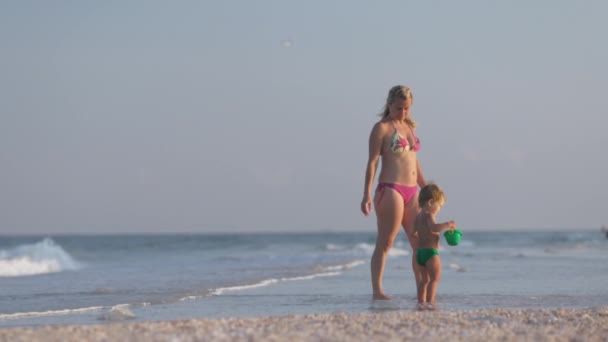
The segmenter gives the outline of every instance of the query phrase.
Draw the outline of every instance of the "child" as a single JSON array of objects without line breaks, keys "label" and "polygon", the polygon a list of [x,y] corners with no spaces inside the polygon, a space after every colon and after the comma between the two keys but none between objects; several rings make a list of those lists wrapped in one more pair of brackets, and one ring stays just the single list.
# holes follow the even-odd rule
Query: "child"
[{"label": "child", "polygon": [[427,304],[433,305],[435,301],[435,296],[441,273],[441,263],[438,252],[440,232],[449,229],[454,229],[456,225],[455,221],[450,221],[442,223],[436,223],[435,217],[439,212],[445,201],[445,196],[442,190],[435,184],[430,183],[423,187],[420,191],[418,199],[421,212],[415,217],[414,228],[414,233],[418,235],[418,248],[416,252],[416,261],[420,267],[422,277],[420,282],[417,286],[418,303],[423,306]]}]

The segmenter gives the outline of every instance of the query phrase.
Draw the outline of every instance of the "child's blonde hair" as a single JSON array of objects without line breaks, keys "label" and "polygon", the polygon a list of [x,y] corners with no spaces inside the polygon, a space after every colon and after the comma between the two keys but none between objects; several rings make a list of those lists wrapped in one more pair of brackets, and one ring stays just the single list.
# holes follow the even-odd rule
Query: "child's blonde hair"
[{"label": "child's blonde hair", "polygon": [[421,207],[427,204],[432,199],[436,204],[442,201],[445,202],[445,195],[439,186],[433,183],[429,183],[423,187],[420,191],[418,198],[419,206]]}]

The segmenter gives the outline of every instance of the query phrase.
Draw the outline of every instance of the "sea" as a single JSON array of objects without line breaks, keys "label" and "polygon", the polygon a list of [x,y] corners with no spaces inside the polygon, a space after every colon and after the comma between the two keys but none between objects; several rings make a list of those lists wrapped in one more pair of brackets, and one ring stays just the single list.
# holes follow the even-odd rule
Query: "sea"
[{"label": "sea", "polygon": [[[375,242],[375,232],[326,232],[322,233],[245,233],[217,234],[5,236],[0,236],[0,327],[78,324],[103,324],[120,321],[147,321],[207,318],[275,316],[344,312],[373,312],[394,310],[417,311],[415,286],[411,269],[411,250],[402,231],[388,255],[384,275],[384,291],[394,298],[389,301],[371,301],[370,262]],[[441,238],[442,275],[437,296],[437,310],[565,308],[587,308],[608,306],[608,237],[599,231],[489,231],[463,232],[462,241],[456,246],[450,246]]]}]

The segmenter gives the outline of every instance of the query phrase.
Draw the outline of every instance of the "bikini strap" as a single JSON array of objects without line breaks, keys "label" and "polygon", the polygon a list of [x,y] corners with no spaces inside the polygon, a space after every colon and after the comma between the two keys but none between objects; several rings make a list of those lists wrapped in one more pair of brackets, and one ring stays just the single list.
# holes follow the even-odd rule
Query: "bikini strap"
[{"label": "bikini strap", "polygon": [[415,141],[417,138],[417,137],[415,133],[415,130],[408,125],[408,127],[410,130]]}]

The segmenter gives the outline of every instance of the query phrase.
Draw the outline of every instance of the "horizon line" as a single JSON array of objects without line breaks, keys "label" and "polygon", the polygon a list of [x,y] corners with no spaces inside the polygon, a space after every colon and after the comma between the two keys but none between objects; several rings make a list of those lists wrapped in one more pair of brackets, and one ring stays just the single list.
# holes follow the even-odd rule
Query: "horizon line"
[{"label": "horizon line", "polygon": [[[247,235],[264,234],[329,234],[352,233],[368,233],[372,234],[376,231],[368,230],[346,230],[326,229],[304,230],[262,230],[206,230],[208,231],[192,230],[164,231],[132,231],[84,232],[7,232],[0,232],[0,237],[28,237],[32,236],[36,237],[45,236],[102,236],[125,235],[151,235],[216,235],[239,234]],[[602,233],[601,227],[597,228],[510,228],[488,229],[471,229],[463,230],[463,232],[482,233],[498,233],[511,232],[515,233],[558,232],[562,233],[565,232],[598,232]]]}]

